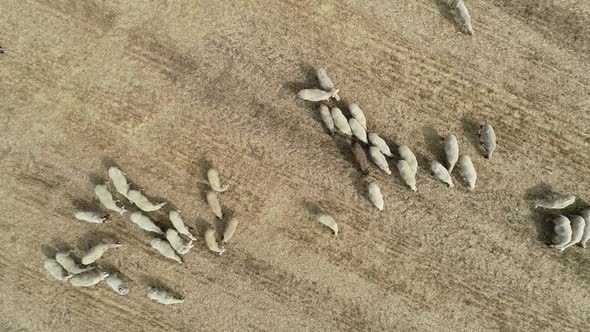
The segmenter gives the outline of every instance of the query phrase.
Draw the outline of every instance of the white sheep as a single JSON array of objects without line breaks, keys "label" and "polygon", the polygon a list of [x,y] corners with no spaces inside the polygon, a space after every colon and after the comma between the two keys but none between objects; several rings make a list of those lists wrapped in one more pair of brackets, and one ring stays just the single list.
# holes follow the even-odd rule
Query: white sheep
[{"label": "white sheep", "polygon": [[415,191],[417,190],[416,186],[416,182],[415,173],[407,161],[402,159],[397,162],[397,167],[400,174],[400,175],[406,184],[407,185],[411,188],[411,190]]},{"label": "white sheep", "polygon": [[357,119],[353,118],[348,119],[349,125],[354,136],[361,141],[366,144],[368,143],[367,136],[367,134],[365,130],[362,126]]},{"label": "white sheep", "polygon": [[111,179],[114,186],[117,191],[125,197],[127,197],[130,188],[124,173],[118,168],[116,167],[110,167],[108,170],[108,174]]},{"label": "white sheep", "polygon": [[56,260],[56,259],[51,258],[47,258],[44,262],[44,266],[47,271],[56,279],[60,281],[66,281],[70,279],[73,275],[69,274]]},{"label": "white sheep", "polygon": [[455,166],[455,165],[459,158],[459,149],[457,139],[455,135],[449,134],[444,141],[444,149],[446,157],[448,168],[449,175],[451,174]]},{"label": "white sheep", "polygon": [[449,185],[449,187],[453,188],[454,186],[453,182],[447,169],[441,164],[437,161],[432,161],[431,165],[431,169],[432,173],[436,178],[445,183]]},{"label": "white sheep", "polygon": [[368,185],[368,190],[369,198],[373,205],[381,212],[384,208],[384,202],[382,194],[379,187],[376,183],[373,182]]},{"label": "white sheep", "polygon": [[585,225],[583,235],[580,244],[583,248],[586,248],[586,244],[590,239],[590,208],[586,208],[588,209],[584,209],[581,213],[582,216],[585,220]]},{"label": "white sheep", "polygon": [[121,295],[125,295],[129,293],[129,287],[119,276],[117,272],[110,274],[105,280],[105,281],[110,288],[114,290],[117,294]]},{"label": "white sheep", "polygon": [[166,305],[175,304],[179,304],[184,302],[184,300],[176,297],[172,294],[164,290],[156,288],[150,288],[148,291],[147,296],[149,299],[154,300],[159,303],[162,304]]},{"label": "white sheep", "polygon": [[226,224],[223,236],[222,243],[227,243],[232,238],[239,223],[238,219],[234,216]]},{"label": "white sheep", "polygon": [[490,124],[486,123],[481,126],[479,130],[480,140],[484,147],[485,151],[485,159],[491,159],[492,155],[496,148],[496,136],[495,132],[493,128]]},{"label": "white sheep", "polygon": [[415,176],[417,173],[418,165],[417,160],[413,152],[407,146],[402,144],[398,148],[398,152],[401,158],[407,162],[414,174]]},{"label": "white sheep", "polygon": [[102,224],[108,220],[109,216],[108,214],[105,215],[90,211],[79,211],[75,213],[74,217],[79,220],[87,222],[92,223]]},{"label": "white sheep", "polygon": [[121,214],[125,213],[125,209],[116,205],[116,203],[113,198],[112,194],[109,191],[106,185],[97,185],[94,190],[97,197],[103,206],[108,209],[117,212]]},{"label": "white sheep", "polygon": [[70,284],[75,287],[90,287],[95,285],[109,276],[109,273],[105,272],[100,272],[96,270],[90,271],[75,275],[69,280]]},{"label": "white sheep", "polygon": [[339,91],[338,89],[334,89],[329,91],[326,91],[318,89],[305,89],[301,90],[297,93],[297,97],[304,100],[309,101],[315,102],[328,100],[329,98],[336,96]]},{"label": "white sheep", "polygon": [[317,217],[317,221],[326,226],[332,230],[335,236],[339,235],[338,234],[338,226],[333,217],[330,216],[325,214],[319,214]]},{"label": "white sheep", "polygon": [[221,207],[218,198],[217,193],[213,191],[208,191],[206,195],[206,198],[209,206],[218,219],[222,219],[223,215]]},{"label": "white sheep", "polygon": [[369,149],[369,153],[374,163],[382,170],[386,173],[386,174],[391,175],[392,173],[386,160],[384,155],[380,152],[379,148],[375,147],[376,146],[371,146]]},{"label": "white sheep", "polygon": [[572,230],[572,237],[570,242],[559,250],[563,251],[569,247],[581,242],[582,238],[583,240],[584,231],[586,224],[584,218],[578,215],[571,215],[569,217]]},{"label": "white sheep", "polygon": [[366,119],[364,114],[360,107],[356,104],[352,103],[348,105],[348,108],[352,117],[358,121],[365,130],[367,129]]},{"label": "white sheep", "polygon": [[220,256],[225,250],[224,248],[220,247],[218,243],[217,244],[216,234],[215,230],[212,228],[210,228],[206,230],[205,235],[204,234],[206,244],[209,250],[210,250],[217,253],[219,253]]},{"label": "white sheep", "polygon": [[93,247],[82,257],[81,262],[85,265],[89,265],[101,258],[102,256],[107,250],[116,248],[121,247],[121,243],[99,243]]},{"label": "white sheep", "polygon": [[331,114],[336,128],[343,134],[347,136],[352,136],[352,131],[349,124],[347,119],[343,114],[341,110],[337,107],[333,107],[331,110]]},{"label": "white sheep", "polygon": [[222,186],[220,180],[218,170],[212,168],[208,170],[207,175],[209,183],[209,184],[214,191],[219,192],[224,192],[228,190],[229,186],[230,185],[226,185]]},{"label": "white sheep", "polygon": [[151,203],[139,190],[128,190],[128,199],[133,203],[140,209],[145,212],[149,212],[158,210],[168,203],[164,202],[155,204]]},{"label": "white sheep", "polygon": [[197,239],[191,234],[189,229],[185,224],[180,215],[178,211],[177,211],[172,210],[169,214],[169,218],[172,223],[174,227],[178,232],[179,233],[186,236],[193,241]]},{"label": "white sheep", "polygon": [[[321,89],[322,89],[326,91],[331,91],[335,89],[335,85],[334,84],[328,75],[326,69],[322,68],[321,68],[316,71],[316,75],[318,79]],[[340,98],[336,92],[333,96],[333,98],[337,101],[341,100],[340,99]]]},{"label": "white sheep", "polygon": [[570,195],[564,195],[556,196],[546,199],[540,199],[535,201],[535,208],[541,207],[547,209],[563,209],[574,203],[577,196],[569,194]]},{"label": "white sheep", "polygon": [[557,217],[553,219],[554,227],[554,231],[557,237],[557,242],[549,246],[553,248],[561,249],[567,246],[571,242],[572,238],[572,229],[570,221],[568,218],[562,215],[558,215]]},{"label": "white sheep", "polygon": [[172,247],[178,254],[183,255],[189,252],[193,246],[193,240],[185,241],[181,238],[176,230],[172,229],[168,229],[165,234],[165,237]]},{"label": "white sheep", "polygon": [[465,5],[463,0],[453,0],[450,5],[450,7],[456,11],[461,21],[462,27],[462,32],[472,35],[474,34],[474,30],[471,23],[471,19],[468,11]]},{"label": "white sheep", "polygon": [[135,212],[130,215],[130,219],[131,221],[142,229],[149,232],[153,232],[159,234],[164,234],[164,233],[161,228],[154,223],[150,218],[144,215],[140,212]]},{"label": "white sheep", "polygon": [[330,112],[330,110],[327,106],[322,104],[319,108],[320,116],[324,124],[328,130],[331,136],[334,136],[335,130],[335,126],[334,121]]},{"label": "white sheep", "polygon": [[74,275],[93,270],[96,267],[90,266],[84,267],[80,267],[69,254],[73,251],[71,250],[63,252],[57,252],[55,259],[65,270]]},{"label": "white sheep", "polygon": [[382,154],[389,157],[393,157],[393,155],[389,147],[385,141],[379,136],[375,133],[369,133],[368,135],[368,139],[370,143],[379,149]]},{"label": "white sheep", "polygon": [[182,264],[182,262],[181,258],[177,255],[175,251],[171,245],[168,241],[157,238],[155,238],[150,241],[150,246],[158,251],[161,255],[165,257],[173,260],[180,264]]},{"label": "white sheep", "polygon": [[458,163],[460,167],[463,177],[468,184],[470,190],[474,190],[477,178],[476,172],[473,164],[470,157],[466,155],[462,155],[459,159]]}]

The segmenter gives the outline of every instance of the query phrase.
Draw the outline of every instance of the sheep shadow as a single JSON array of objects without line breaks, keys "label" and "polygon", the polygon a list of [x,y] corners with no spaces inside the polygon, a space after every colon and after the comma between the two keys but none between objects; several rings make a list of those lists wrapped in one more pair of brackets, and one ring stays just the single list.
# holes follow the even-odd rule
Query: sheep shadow
[{"label": "sheep shadow", "polygon": [[479,132],[480,124],[473,119],[472,117],[468,116],[464,116],[461,120],[464,134],[472,145],[473,145],[479,155],[485,156],[485,152],[481,143],[480,142]]},{"label": "sheep shadow", "polygon": [[458,24],[458,22],[453,10],[450,6],[450,1],[448,0],[433,0],[433,3],[437,8],[442,17],[444,17],[448,22],[452,23],[455,28],[457,31],[461,31],[460,27]]},{"label": "sheep shadow", "polygon": [[433,127],[425,126],[423,130],[424,139],[426,143],[428,148],[432,155],[434,160],[441,162],[444,166],[446,163],[446,158],[445,154],[444,149],[443,137],[439,135],[437,131]]},{"label": "sheep shadow", "polygon": [[87,251],[95,245],[100,243],[109,241],[116,242],[118,241],[117,237],[112,233],[101,231],[96,230],[88,232],[81,236],[78,240],[77,248],[83,252]]}]

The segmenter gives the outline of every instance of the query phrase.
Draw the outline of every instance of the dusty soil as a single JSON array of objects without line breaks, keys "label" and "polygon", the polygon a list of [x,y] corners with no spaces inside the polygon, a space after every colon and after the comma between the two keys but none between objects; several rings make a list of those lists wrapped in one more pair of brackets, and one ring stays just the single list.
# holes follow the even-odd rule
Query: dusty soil
[{"label": "dusty soil", "polygon": [[[589,199],[590,167],[590,3],[586,1],[489,0],[467,1],[477,33],[464,36],[441,1],[120,1],[30,0],[0,3],[0,44],[6,53],[0,56],[0,192],[3,198],[0,231],[0,326],[7,331],[140,330],[367,331],[587,330],[590,322],[590,252],[577,247],[562,253],[548,248],[546,215],[531,209],[531,200],[548,192],[571,193]],[[119,165],[136,187],[144,188],[149,196],[170,202],[163,211],[150,216],[166,224],[165,212],[177,207],[200,238],[208,224],[220,228],[204,201],[204,171],[209,164],[216,166],[231,190],[220,197],[227,215],[234,213],[242,220],[235,238],[221,257],[207,251],[201,239],[181,266],[160,256],[149,246],[150,236],[130,222],[126,213],[103,225],[82,224],[71,217],[78,208],[97,208],[92,185],[107,180],[107,166]],[[370,128],[392,143],[407,143],[419,157],[418,193],[409,192],[397,174],[387,176],[374,167],[366,179],[355,166],[346,140],[327,135],[313,104],[294,99],[297,89],[316,86],[312,68],[326,65],[345,102],[356,102],[364,109]],[[131,286],[129,296],[118,296],[104,285],[80,290],[52,279],[43,268],[43,259],[59,249],[73,248],[78,258],[90,244],[110,236],[125,244],[99,261],[99,269],[119,269]],[[451,132],[458,136],[461,152],[472,157],[480,178],[475,192],[469,192],[456,174],[454,190],[430,178],[426,160],[440,157],[439,136]],[[495,125],[499,147],[491,161],[484,160],[476,135],[477,125],[485,120]],[[151,285],[162,285],[186,297],[184,305],[164,307],[148,300],[144,295]],[[377,181],[385,197],[385,211],[377,212],[366,198],[366,182]],[[312,218],[319,209],[335,216],[342,232],[335,238]]]}]

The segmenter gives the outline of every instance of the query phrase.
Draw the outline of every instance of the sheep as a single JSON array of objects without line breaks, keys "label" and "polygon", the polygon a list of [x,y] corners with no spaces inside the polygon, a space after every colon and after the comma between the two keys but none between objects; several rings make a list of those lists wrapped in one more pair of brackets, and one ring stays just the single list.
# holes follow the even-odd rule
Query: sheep
[{"label": "sheep", "polygon": [[458,163],[461,169],[461,174],[462,172],[463,177],[468,184],[470,190],[474,190],[477,178],[476,172],[473,164],[470,157],[466,155],[462,155],[459,159]]},{"label": "sheep", "polygon": [[121,295],[125,295],[129,293],[129,286],[125,283],[123,281],[119,276],[117,272],[113,273],[112,273],[107,277],[106,277],[105,281],[110,288],[114,290],[117,294]]},{"label": "sheep", "polygon": [[183,255],[189,252],[193,246],[193,240],[185,241],[181,238],[176,230],[172,229],[168,229],[165,234],[166,239],[172,247],[178,254]]},{"label": "sheep", "polygon": [[[327,91],[331,91],[335,89],[335,85],[334,84],[328,75],[326,69],[322,68],[320,68],[316,71],[316,75],[318,79],[321,89]],[[340,99],[340,98],[336,92],[333,96],[333,98],[337,101],[341,100]]]},{"label": "sheep", "polygon": [[208,170],[207,175],[209,183],[209,184],[214,191],[219,192],[224,192],[228,190],[229,186],[229,185],[222,186],[220,182],[219,174],[216,169],[212,168]]},{"label": "sheep", "polygon": [[448,166],[448,173],[451,174],[459,157],[459,149],[457,139],[454,134],[449,134],[444,140],[444,149]]},{"label": "sheep", "polygon": [[130,188],[124,173],[118,168],[116,167],[110,167],[108,170],[108,174],[111,179],[114,186],[117,191],[125,197],[127,197]]},{"label": "sheep", "polygon": [[349,122],[349,126],[354,136],[361,141],[366,144],[368,144],[367,135],[366,131],[358,121],[358,120],[354,118],[351,118],[347,121]]},{"label": "sheep", "polygon": [[557,242],[549,246],[553,248],[561,249],[567,246],[571,242],[572,238],[572,229],[570,220],[566,217],[562,215],[558,215],[557,217],[553,219],[554,225],[554,231],[557,237]]},{"label": "sheep", "polygon": [[362,172],[366,175],[369,173],[369,163],[365,152],[361,145],[358,142],[354,141],[351,145],[352,152],[355,160]]},{"label": "sheep", "polygon": [[438,179],[443,182],[449,185],[450,189],[454,187],[452,180],[448,171],[444,166],[437,161],[432,161],[431,166],[432,175],[433,175]]},{"label": "sheep", "polygon": [[139,190],[128,190],[128,199],[133,203],[140,209],[145,212],[149,212],[158,210],[168,203],[164,202],[155,204],[151,203]]},{"label": "sheep", "polygon": [[208,191],[206,195],[206,198],[209,206],[218,219],[222,219],[223,217],[222,209],[221,208],[217,195],[214,191]]},{"label": "sheep", "polygon": [[328,130],[331,136],[334,136],[335,132],[335,124],[329,109],[327,106],[322,104],[319,108],[320,116],[324,124]]},{"label": "sheep", "polygon": [[232,238],[239,223],[238,219],[236,217],[232,217],[226,224],[222,240],[222,243],[227,243]]},{"label": "sheep", "polygon": [[318,89],[302,89],[304,90],[300,90],[297,94],[297,97],[304,100],[309,101],[315,102],[328,100],[329,99],[335,96],[340,91],[337,89],[333,89],[329,91],[326,91]]},{"label": "sheep", "polygon": [[105,215],[90,211],[77,211],[74,216],[77,220],[84,221],[90,223],[94,223],[101,224],[107,221],[109,217],[108,213]]},{"label": "sheep", "polygon": [[379,149],[382,154],[388,157],[393,157],[393,155],[389,147],[385,141],[379,136],[375,133],[369,133],[368,135],[368,139],[370,143]]},{"label": "sheep", "polygon": [[583,240],[584,231],[586,224],[584,218],[578,215],[571,215],[569,217],[571,225],[572,231],[572,237],[570,242],[559,250],[563,251],[569,247],[581,242],[582,238]]},{"label": "sheep", "polygon": [[44,266],[47,271],[56,279],[60,281],[68,281],[71,277],[72,279],[73,275],[68,273],[57,261],[56,259],[51,258],[47,258],[44,262]]},{"label": "sheep", "polygon": [[380,211],[382,211],[384,207],[384,203],[382,194],[379,187],[376,183],[373,182],[368,185],[368,190],[369,198],[373,205]]},{"label": "sheep", "polygon": [[416,182],[415,173],[407,161],[402,159],[397,162],[397,167],[400,174],[405,183],[411,188],[411,190],[415,191],[417,190],[416,186]]},{"label": "sheep", "polygon": [[121,243],[99,243],[93,247],[82,257],[81,262],[85,265],[89,265],[101,258],[102,256],[107,250],[116,248],[121,247]]},{"label": "sheep", "polygon": [[100,272],[96,270],[92,270],[94,271],[90,271],[75,275],[69,280],[70,284],[75,287],[90,287],[95,285],[109,276],[109,273],[105,272]]},{"label": "sheep", "polygon": [[369,153],[374,163],[382,170],[386,173],[386,174],[391,175],[392,173],[387,162],[387,161],[384,156],[377,147],[373,146],[372,145],[369,149]]},{"label": "sheep", "polygon": [[208,248],[210,250],[219,254],[220,256],[225,250],[225,249],[219,246],[216,239],[216,233],[214,229],[212,228],[208,228],[205,233],[205,241]]},{"label": "sheep", "polygon": [[179,298],[177,298],[172,294],[164,290],[156,288],[150,288],[148,291],[147,296],[149,299],[154,300],[159,303],[162,304],[166,305],[173,304],[179,304],[184,302],[184,300]]},{"label": "sheep", "polygon": [[332,230],[335,236],[339,235],[338,234],[338,226],[333,217],[330,216],[325,214],[319,214],[317,217],[317,221],[326,226]]},{"label": "sheep", "polygon": [[481,125],[479,130],[480,140],[484,147],[485,153],[484,157],[487,159],[491,159],[492,155],[496,148],[496,135],[494,130],[492,126],[487,123],[483,123],[485,124]]},{"label": "sheep", "polygon": [[468,11],[465,5],[463,0],[454,0],[450,3],[450,7],[456,11],[461,21],[462,27],[462,32],[472,35],[474,34],[474,30],[471,23],[471,19]]},{"label": "sheep", "polygon": [[417,173],[418,165],[417,160],[414,154],[407,146],[402,144],[398,148],[398,152],[401,158],[407,162],[414,174],[415,176]]},{"label": "sheep", "polygon": [[333,107],[331,110],[331,114],[336,128],[343,134],[349,137],[352,136],[352,131],[349,124],[347,119],[343,114],[341,110],[337,107]]},{"label": "sheep", "polygon": [[352,117],[358,121],[362,127],[366,130],[367,128],[366,119],[363,112],[360,107],[356,104],[352,103],[347,106]]},{"label": "sheep", "polygon": [[556,196],[543,200],[542,199],[536,200],[534,204],[535,208],[541,207],[547,209],[562,209],[567,207],[575,202],[577,196],[569,194],[570,195],[566,195]]},{"label": "sheep", "polygon": [[154,223],[149,217],[145,216],[140,212],[135,212],[131,214],[130,219],[131,221],[142,229],[149,232],[153,232],[159,234],[164,234],[164,233],[161,228]]},{"label": "sheep", "polygon": [[178,232],[179,233],[186,236],[190,239],[194,241],[197,239],[191,234],[189,229],[187,228],[178,211],[170,211],[169,214],[169,218],[172,223],[174,227]]},{"label": "sheep", "polygon": [[581,213],[582,216],[585,220],[585,225],[583,235],[580,244],[583,248],[586,248],[586,244],[590,239],[590,208],[586,208],[588,209],[584,209]]},{"label": "sheep", "polygon": [[168,241],[157,238],[155,238],[150,241],[150,246],[158,251],[161,255],[165,257],[173,260],[180,264],[182,264],[182,262],[181,258],[177,255],[175,251],[171,245]]},{"label": "sheep", "polygon": [[74,260],[70,255],[72,250],[62,252],[58,252],[56,255],[55,260],[68,272],[73,275],[93,270],[96,267],[90,266],[84,267],[80,267]]},{"label": "sheep", "polygon": [[94,190],[97,197],[102,205],[106,208],[113,211],[123,214],[125,213],[125,209],[116,205],[116,203],[114,200],[112,195],[108,190],[106,185],[97,185]]}]

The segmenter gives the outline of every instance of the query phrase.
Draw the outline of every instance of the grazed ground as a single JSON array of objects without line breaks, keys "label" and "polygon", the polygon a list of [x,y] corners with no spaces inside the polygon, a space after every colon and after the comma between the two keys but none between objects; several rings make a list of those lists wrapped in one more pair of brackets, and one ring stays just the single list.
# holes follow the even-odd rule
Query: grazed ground
[{"label": "grazed ground", "polygon": [[[574,193],[584,200],[589,198],[590,168],[590,4],[586,1],[489,0],[467,1],[476,31],[473,37],[461,34],[443,2],[436,0],[403,1],[145,1],[5,0],[0,3],[0,43],[6,53],[0,56],[0,191],[3,211],[0,226],[0,327],[9,331],[137,330],[372,331],[587,330],[590,323],[590,252],[578,247],[561,253],[546,247],[546,215],[532,210],[530,201],[546,192]],[[231,190],[220,197],[227,215],[233,212],[242,220],[235,238],[222,257],[209,253],[201,240],[180,266],[161,257],[148,245],[150,238],[122,215],[103,225],[81,224],[71,217],[78,208],[97,207],[92,185],[106,180],[106,168],[119,164],[135,186],[145,188],[148,195],[171,202],[163,212],[150,215],[165,224],[165,213],[176,206],[201,238],[208,223],[220,228],[204,201],[202,180],[208,163],[217,167]],[[297,89],[316,85],[312,68],[326,65],[345,102],[356,102],[364,109],[370,128],[391,143],[407,143],[419,157],[418,193],[407,190],[398,175],[387,176],[374,167],[367,179],[356,168],[345,140],[326,135],[314,105],[294,98]],[[43,259],[58,249],[73,248],[78,257],[88,246],[106,236],[121,240],[125,246],[104,256],[98,267],[119,269],[131,286],[129,296],[118,296],[104,285],[79,290],[51,279],[42,266]],[[462,153],[472,155],[479,177],[476,191],[470,193],[455,174],[456,189],[449,189],[429,177],[427,160],[440,157],[439,134],[456,133]],[[496,126],[499,148],[491,161],[483,160],[476,136],[477,125],[486,120]],[[151,285],[163,285],[187,298],[183,305],[164,307],[148,300],[144,294]],[[385,211],[377,212],[366,199],[366,181],[377,181],[385,197]],[[312,218],[318,208],[335,216],[342,232],[335,238]]]}]

